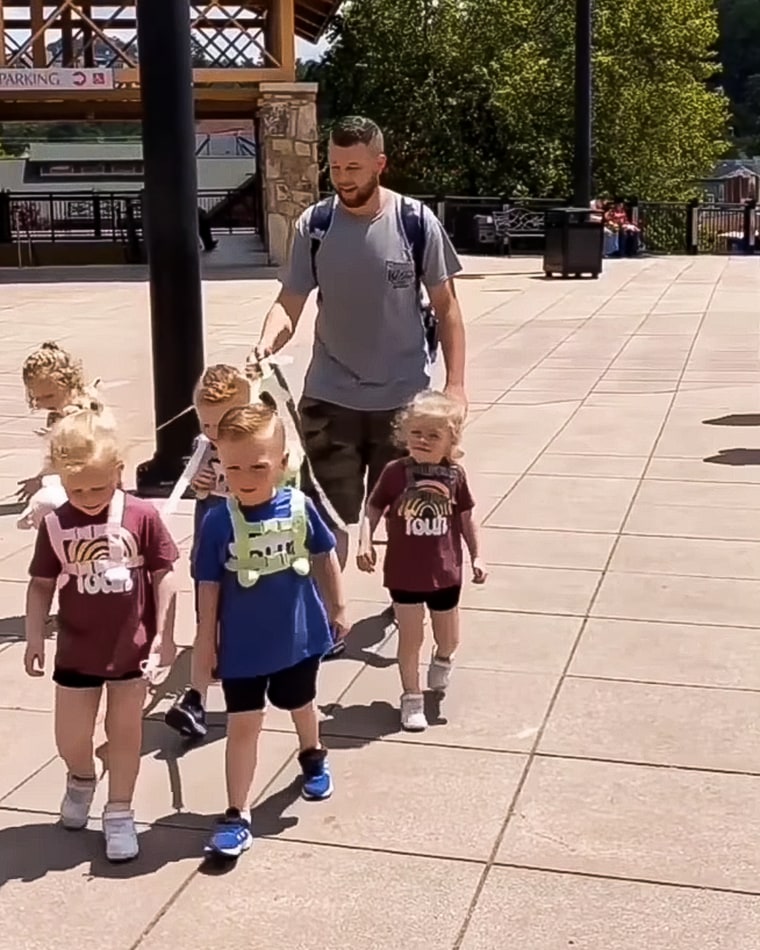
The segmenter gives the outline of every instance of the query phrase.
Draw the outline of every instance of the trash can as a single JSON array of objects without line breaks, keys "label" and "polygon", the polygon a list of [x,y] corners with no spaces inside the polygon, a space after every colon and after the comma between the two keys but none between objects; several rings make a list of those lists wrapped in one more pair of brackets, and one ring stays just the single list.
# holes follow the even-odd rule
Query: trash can
[{"label": "trash can", "polygon": [[494,222],[492,216],[488,214],[476,214],[473,219],[474,223],[475,241],[476,249],[480,250],[485,246],[494,249],[496,242],[496,238]]},{"label": "trash can", "polygon": [[545,214],[545,236],[544,271],[548,278],[558,274],[565,278],[572,276],[578,278],[586,273],[597,279],[602,269],[604,233],[602,213],[594,209],[566,207],[547,210]]}]

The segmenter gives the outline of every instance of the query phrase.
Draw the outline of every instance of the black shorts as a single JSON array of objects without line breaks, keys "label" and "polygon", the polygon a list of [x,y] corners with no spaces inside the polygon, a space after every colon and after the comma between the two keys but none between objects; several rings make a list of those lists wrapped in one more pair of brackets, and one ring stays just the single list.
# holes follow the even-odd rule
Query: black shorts
[{"label": "black shorts", "polygon": [[[396,444],[393,435],[393,424],[398,410],[356,410],[303,396],[298,407],[306,454],[321,488],[344,522],[349,525],[358,523],[366,491],[370,493],[387,463],[405,454]],[[302,472],[302,485],[306,494],[312,494],[306,465]]]},{"label": "black shorts", "polygon": [[223,679],[221,683],[225,698],[227,712],[231,714],[260,711],[264,711],[267,697],[272,706],[285,711],[297,710],[313,702],[316,697],[317,678],[322,656],[313,656],[296,665],[269,675],[237,679]]},{"label": "black shorts", "polygon": [[458,606],[461,593],[461,586],[454,586],[429,592],[416,592],[397,590],[389,590],[393,602],[402,605],[414,605],[423,604],[427,606],[430,611],[441,612],[452,610]]},{"label": "black shorts", "polygon": [[57,685],[72,689],[99,689],[109,682],[122,682],[142,678],[143,674],[140,670],[130,672],[117,676],[95,676],[78,672],[78,671],[55,668],[52,678]]}]

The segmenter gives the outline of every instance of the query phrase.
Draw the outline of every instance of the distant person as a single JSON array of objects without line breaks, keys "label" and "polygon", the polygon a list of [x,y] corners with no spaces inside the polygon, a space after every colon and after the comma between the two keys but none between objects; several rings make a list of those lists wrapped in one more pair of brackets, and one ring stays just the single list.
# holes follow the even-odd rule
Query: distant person
[{"label": "distant person", "polygon": [[[386,464],[400,454],[391,434],[396,412],[420,391],[429,388],[438,335],[446,369],[445,392],[459,403],[465,404],[465,331],[453,279],[463,268],[442,225],[426,205],[381,187],[380,180],[387,164],[382,131],[371,119],[350,116],[334,125],[329,144],[330,172],[336,195],[308,208],[297,222],[290,260],[283,273],[281,291],[267,317],[251,359],[260,360],[281,349],[292,338],[310,292],[318,289],[318,309],[312,355],[299,408],[306,451],[318,480],[337,512],[347,524],[358,524],[366,489],[370,492]],[[347,547],[339,544],[339,563],[346,565]],[[433,310],[425,306],[420,290],[424,284]]]},{"label": "distant person", "polygon": [[209,252],[214,250],[218,245],[218,241],[213,238],[209,214],[202,208],[198,208],[198,225],[199,235],[205,251]]}]

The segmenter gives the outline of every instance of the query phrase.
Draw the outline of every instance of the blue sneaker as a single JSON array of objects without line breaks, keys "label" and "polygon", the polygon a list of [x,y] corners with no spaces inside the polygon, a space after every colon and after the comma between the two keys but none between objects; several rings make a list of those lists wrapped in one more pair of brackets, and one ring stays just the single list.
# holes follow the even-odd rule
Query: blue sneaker
[{"label": "blue sneaker", "polygon": [[323,657],[323,661],[326,661],[338,658],[344,654],[346,649],[346,640],[345,639],[336,640],[334,636],[332,627],[330,631],[333,642],[331,647]]},{"label": "blue sneaker", "polygon": [[303,774],[302,797],[308,800],[324,800],[330,797],[333,791],[333,783],[327,759],[327,752],[324,748],[307,750],[299,754],[299,761]]},{"label": "blue sneaker", "polygon": [[205,854],[232,859],[237,858],[251,847],[253,842],[251,831],[250,822],[243,818],[237,809],[228,809],[224,817],[217,825],[209,843],[205,848]]}]

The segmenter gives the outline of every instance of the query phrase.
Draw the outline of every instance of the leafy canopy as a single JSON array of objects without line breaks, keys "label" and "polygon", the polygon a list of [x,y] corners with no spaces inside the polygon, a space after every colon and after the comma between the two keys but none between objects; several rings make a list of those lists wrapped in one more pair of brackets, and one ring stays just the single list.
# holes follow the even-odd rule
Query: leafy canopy
[{"label": "leafy canopy", "polygon": [[[333,24],[332,45],[320,67],[311,72],[322,84],[321,106],[325,122],[350,113],[368,114],[384,128],[392,161],[391,180],[396,187],[431,193],[566,195],[570,192],[573,140],[573,74],[574,4],[568,0],[352,0]],[[717,15],[711,0],[596,0],[594,30],[594,127],[596,188],[599,192],[636,194],[649,199],[676,199],[694,193],[696,180],[706,176],[726,150],[728,100],[712,81],[716,75]]]}]

